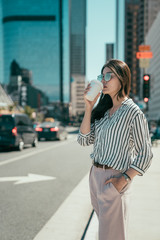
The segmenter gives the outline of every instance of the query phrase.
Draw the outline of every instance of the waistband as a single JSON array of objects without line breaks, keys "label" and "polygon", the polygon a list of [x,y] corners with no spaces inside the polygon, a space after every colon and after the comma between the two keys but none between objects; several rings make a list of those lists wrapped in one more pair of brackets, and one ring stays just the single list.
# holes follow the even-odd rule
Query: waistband
[{"label": "waistband", "polygon": [[97,168],[108,169],[113,169],[113,168],[106,165],[99,164],[98,162],[94,162],[93,160],[93,165],[97,167]]}]

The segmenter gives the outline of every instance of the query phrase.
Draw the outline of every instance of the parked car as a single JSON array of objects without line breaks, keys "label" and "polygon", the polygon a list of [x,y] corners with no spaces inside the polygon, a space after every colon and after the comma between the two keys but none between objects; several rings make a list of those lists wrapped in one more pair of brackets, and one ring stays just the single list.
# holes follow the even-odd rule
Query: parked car
[{"label": "parked car", "polygon": [[68,132],[66,130],[64,124],[58,121],[54,121],[56,122],[44,122],[42,123],[37,127],[34,129],[37,131],[38,135],[38,140],[41,140],[43,138],[47,140],[55,139],[62,140],[63,140],[67,139]]},{"label": "parked car", "polygon": [[29,118],[26,114],[0,114],[0,147],[14,147],[21,151],[26,144],[30,144],[34,147],[36,147],[38,142],[37,134],[33,127],[32,123]]}]

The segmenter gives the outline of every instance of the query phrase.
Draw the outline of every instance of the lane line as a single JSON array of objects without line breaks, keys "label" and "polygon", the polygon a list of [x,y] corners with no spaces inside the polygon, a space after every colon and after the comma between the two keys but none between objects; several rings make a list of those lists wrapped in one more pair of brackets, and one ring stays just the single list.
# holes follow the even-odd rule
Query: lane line
[{"label": "lane line", "polygon": [[82,236],[87,222],[92,211],[92,207],[90,202],[89,185],[88,180],[89,176],[89,172],[87,174],[75,188],[65,200],[56,212],[44,226],[40,231],[35,237],[33,240],[76,240],[81,239]]},{"label": "lane line", "polygon": [[74,139],[70,140],[66,142],[61,143],[53,145],[53,146],[46,147],[45,149],[38,150],[34,152],[28,153],[24,155],[16,157],[11,159],[5,160],[2,162],[0,162],[0,166],[1,166],[14,162],[18,161],[31,156],[38,154],[45,151],[59,147],[63,146],[61,145],[66,145],[71,142],[74,142],[75,140],[76,139],[72,140]]}]

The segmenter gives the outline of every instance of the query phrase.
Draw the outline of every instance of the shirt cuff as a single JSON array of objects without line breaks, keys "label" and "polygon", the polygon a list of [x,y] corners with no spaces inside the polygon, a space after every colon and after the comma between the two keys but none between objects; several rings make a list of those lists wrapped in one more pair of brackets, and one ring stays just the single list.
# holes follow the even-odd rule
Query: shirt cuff
[{"label": "shirt cuff", "polygon": [[143,170],[132,164],[131,163],[130,168],[132,168],[139,172],[138,176],[139,174],[139,176],[143,176],[143,175],[145,172]]},{"label": "shirt cuff", "polygon": [[89,136],[91,132],[90,132],[86,134],[82,134],[80,130],[79,129],[79,133],[82,137],[86,137]]}]

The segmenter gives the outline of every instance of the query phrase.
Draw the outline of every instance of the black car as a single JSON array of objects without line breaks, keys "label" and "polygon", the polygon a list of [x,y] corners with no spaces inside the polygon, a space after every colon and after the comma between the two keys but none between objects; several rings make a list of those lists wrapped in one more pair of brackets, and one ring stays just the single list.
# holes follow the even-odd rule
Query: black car
[{"label": "black car", "polygon": [[22,150],[25,144],[30,144],[34,147],[38,146],[37,145],[38,140],[37,139],[37,134],[33,127],[32,123],[29,118],[26,114],[0,114],[0,147],[14,147],[18,149],[18,150]]},{"label": "black car", "polygon": [[60,121],[57,121],[53,122],[44,122],[40,124],[40,125],[35,128],[36,132],[37,130],[38,136],[38,140],[42,140],[40,139],[43,138],[47,140],[57,139],[59,140],[63,140],[67,139],[67,136],[68,134],[63,123],[59,122]]}]

